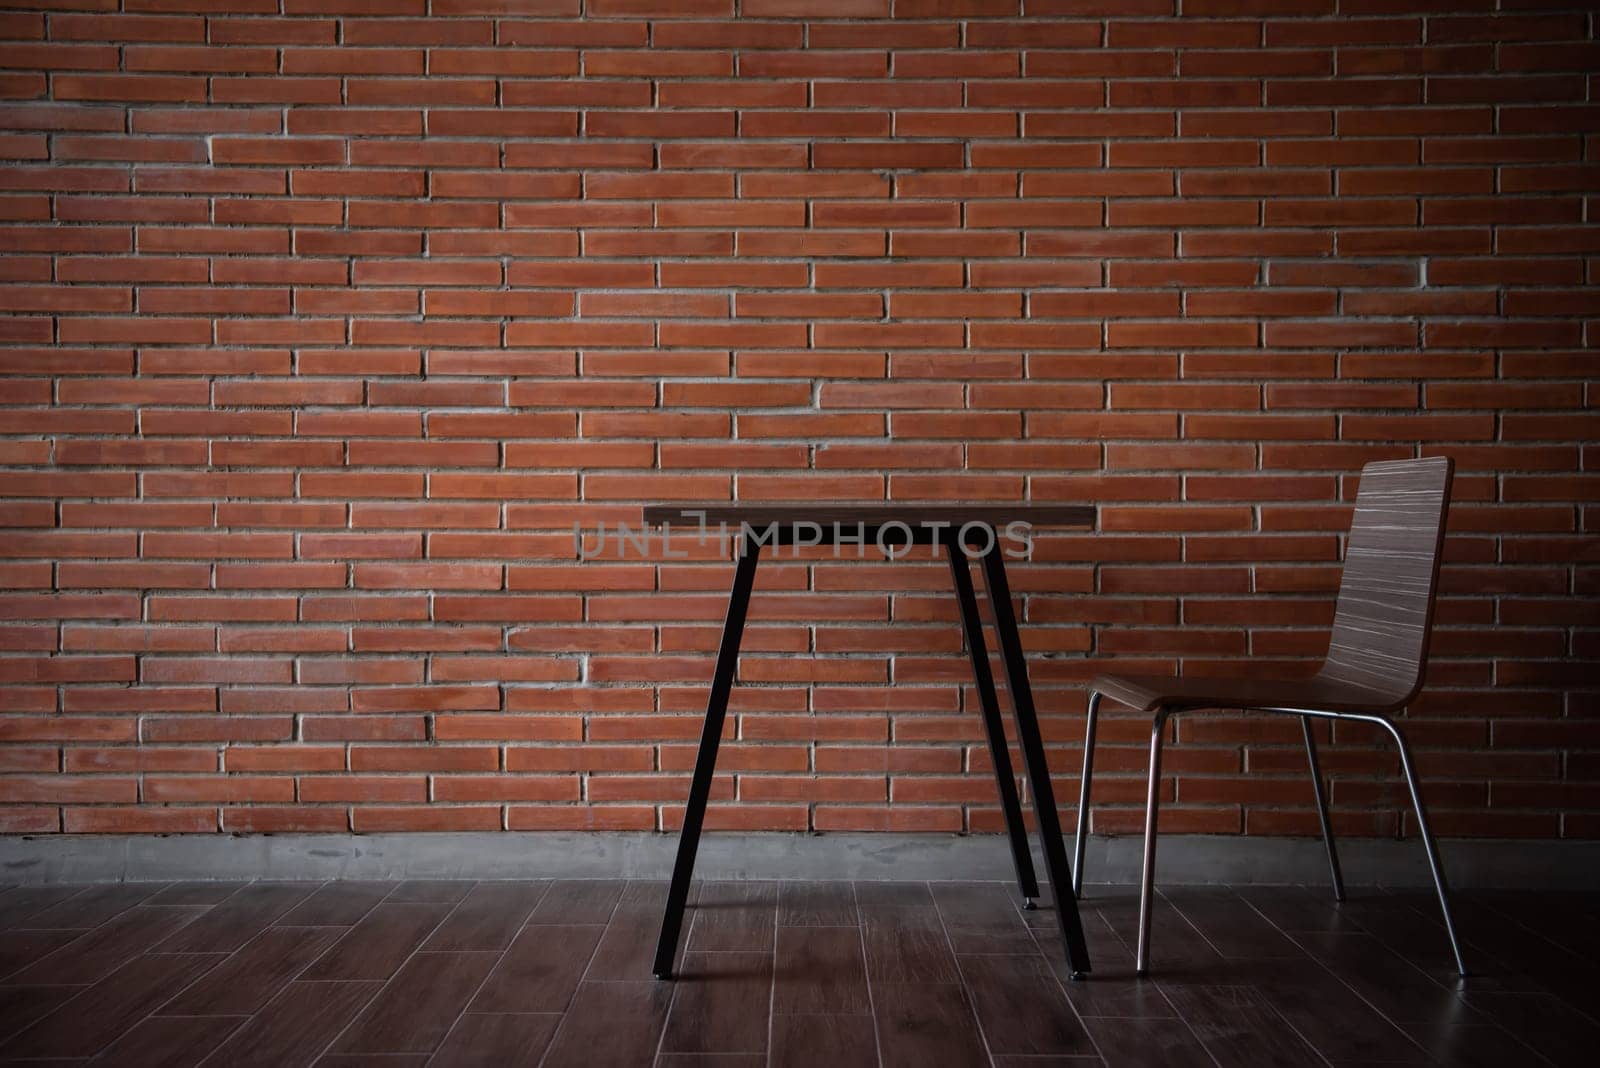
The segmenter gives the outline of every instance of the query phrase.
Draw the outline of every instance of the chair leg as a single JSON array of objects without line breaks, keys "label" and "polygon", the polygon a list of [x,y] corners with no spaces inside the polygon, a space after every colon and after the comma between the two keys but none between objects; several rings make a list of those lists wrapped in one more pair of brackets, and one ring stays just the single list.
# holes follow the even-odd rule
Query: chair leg
[{"label": "chair leg", "polygon": [[1311,720],[1310,716],[1300,716],[1301,723],[1322,834],[1329,862],[1332,886],[1336,901],[1344,901],[1346,896],[1338,854],[1330,818],[1323,777],[1321,772]]},{"label": "chair leg", "polygon": [[1006,739],[998,699],[967,559],[960,546],[950,541],[946,546],[971,665],[1010,844],[1013,862],[1025,908],[1034,909],[1039,890]]},{"label": "chair leg", "polygon": [[1171,710],[1163,707],[1156,710],[1153,721],[1150,746],[1139,921],[1136,957],[1136,975],[1148,975],[1156,847],[1161,755],[1165,726]]},{"label": "chair leg", "polygon": [[1408,746],[1400,729],[1386,718],[1374,717],[1392,736],[1397,746],[1417,820],[1419,833],[1423,842],[1441,908],[1443,918],[1458,972],[1463,977],[1468,975],[1452,916],[1446,879],[1435,841],[1431,833],[1421,792],[1420,784]]},{"label": "chair leg", "polygon": [[1086,845],[1089,825],[1090,799],[1094,749],[1096,742],[1097,719],[1101,693],[1091,691],[1088,702],[1078,807],[1076,814],[1076,824],[1073,866],[1073,894],[1081,899]]},{"label": "chair leg", "polygon": [[727,610],[697,756],[652,971],[659,980],[672,978],[675,956],[727,706],[736,671],[739,647],[759,556],[760,543],[746,537],[742,543]]}]

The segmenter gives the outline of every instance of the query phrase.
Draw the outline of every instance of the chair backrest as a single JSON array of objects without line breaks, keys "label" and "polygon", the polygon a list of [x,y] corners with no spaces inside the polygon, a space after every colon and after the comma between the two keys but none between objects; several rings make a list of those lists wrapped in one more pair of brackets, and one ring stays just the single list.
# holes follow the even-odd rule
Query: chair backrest
[{"label": "chair backrest", "polygon": [[1349,536],[1327,659],[1318,677],[1364,688],[1394,709],[1410,701],[1420,688],[1426,659],[1453,466],[1448,456],[1372,463],[1363,468]]}]

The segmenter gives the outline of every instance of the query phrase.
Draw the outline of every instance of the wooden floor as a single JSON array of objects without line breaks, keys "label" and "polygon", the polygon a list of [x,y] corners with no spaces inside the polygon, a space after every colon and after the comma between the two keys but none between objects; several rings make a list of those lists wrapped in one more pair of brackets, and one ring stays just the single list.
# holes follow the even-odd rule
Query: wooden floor
[{"label": "wooden floor", "polygon": [[1477,975],[1458,984],[1430,897],[1360,890],[1337,908],[1321,888],[1177,888],[1165,894],[1156,917],[1152,981],[1130,974],[1137,899],[1128,887],[1090,887],[1083,913],[1096,970],[1087,982],[1066,982],[1051,910],[1020,912],[1009,886],[998,883],[712,883],[699,887],[678,982],[654,982],[648,971],[665,889],[659,883],[559,882],[264,883],[15,887],[0,891],[0,1062],[137,1066],[443,1065],[722,1066],[991,1065],[1018,1068],[1076,1065],[1594,1065],[1600,1055],[1599,900],[1571,895],[1459,895],[1458,916]]}]

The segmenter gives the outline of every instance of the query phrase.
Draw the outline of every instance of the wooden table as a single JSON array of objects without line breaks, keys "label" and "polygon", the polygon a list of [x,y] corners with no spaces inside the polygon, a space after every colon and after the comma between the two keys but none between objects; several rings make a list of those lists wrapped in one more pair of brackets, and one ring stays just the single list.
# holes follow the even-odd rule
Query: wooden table
[{"label": "wooden table", "polygon": [[975,557],[981,562],[1021,750],[1024,759],[1051,889],[1072,977],[1080,978],[1091,968],[1079,914],[1004,565],[1005,553],[1018,547],[1007,535],[1008,526],[1093,528],[1097,512],[1093,506],[1033,506],[1018,504],[962,504],[808,505],[780,502],[652,506],[644,509],[645,524],[718,532],[723,524],[739,539],[738,557],[653,969],[660,980],[672,977],[684,911],[760,551],[764,546],[866,544],[943,546],[949,562],[1017,876],[1026,909],[1039,894],[969,567]]}]

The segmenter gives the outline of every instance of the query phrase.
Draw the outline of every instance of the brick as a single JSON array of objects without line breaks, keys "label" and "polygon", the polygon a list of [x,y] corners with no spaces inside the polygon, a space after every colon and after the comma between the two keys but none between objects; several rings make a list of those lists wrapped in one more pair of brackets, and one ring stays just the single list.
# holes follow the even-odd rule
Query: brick
[{"label": "brick", "polygon": [[427,792],[427,781],[421,776],[334,775],[305,775],[298,779],[299,798],[309,802],[367,802],[388,803],[424,800]]},{"label": "brick", "polygon": [[459,802],[573,802],[580,800],[580,786],[577,776],[541,775],[441,775],[433,779],[433,796],[436,801]]},{"label": "brick", "polygon": [[499,808],[470,807],[396,806],[364,806],[352,810],[352,828],[358,833],[370,833],[404,831],[472,831],[497,830],[501,828],[501,817]]},{"label": "brick", "polygon": [[34,802],[49,802],[57,804],[133,802],[137,797],[138,788],[135,779],[106,776],[74,776],[54,774],[50,775],[8,775],[0,779],[0,800],[8,804]]},{"label": "brick", "polygon": [[646,805],[590,805],[580,806],[507,806],[507,827],[512,830],[536,830],[635,831],[656,829],[655,807]]},{"label": "brick", "polygon": [[430,711],[490,709],[500,708],[500,696],[495,686],[424,686],[420,687],[398,687],[366,689],[352,692],[352,710],[360,712]]},{"label": "brick", "polygon": [[140,681],[178,683],[288,683],[292,676],[292,662],[280,659],[232,657],[224,658],[186,658],[154,658],[141,665]]},{"label": "brick", "polygon": [[141,796],[148,801],[164,803],[251,802],[284,802],[294,800],[294,781],[287,777],[230,775],[224,776],[162,776],[146,775]]},{"label": "brick", "polygon": [[347,596],[307,596],[301,602],[301,616],[308,620],[386,620],[390,621],[427,619],[427,596],[383,596],[358,594]]},{"label": "brick", "polygon": [[382,771],[493,771],[499,767],[499,750],[491,746],[352,746],[350,750],[350,770],[359,772]]},{"label": "brick", "polygon": [[140,807],[105,806],[98,807],[62,809],[62,830],[71,833],[102,834],[154,834],[215,832],[217,828],[216,810],[212,808]]},{"label": "brick", "polygon": [[835,169],[953,168],[962,166],[964,154],[960,143],[920,142],[916,143],[872,142],[863,140],[849,143],[822,142],[813,146],[813,165],[820,168]]}]

